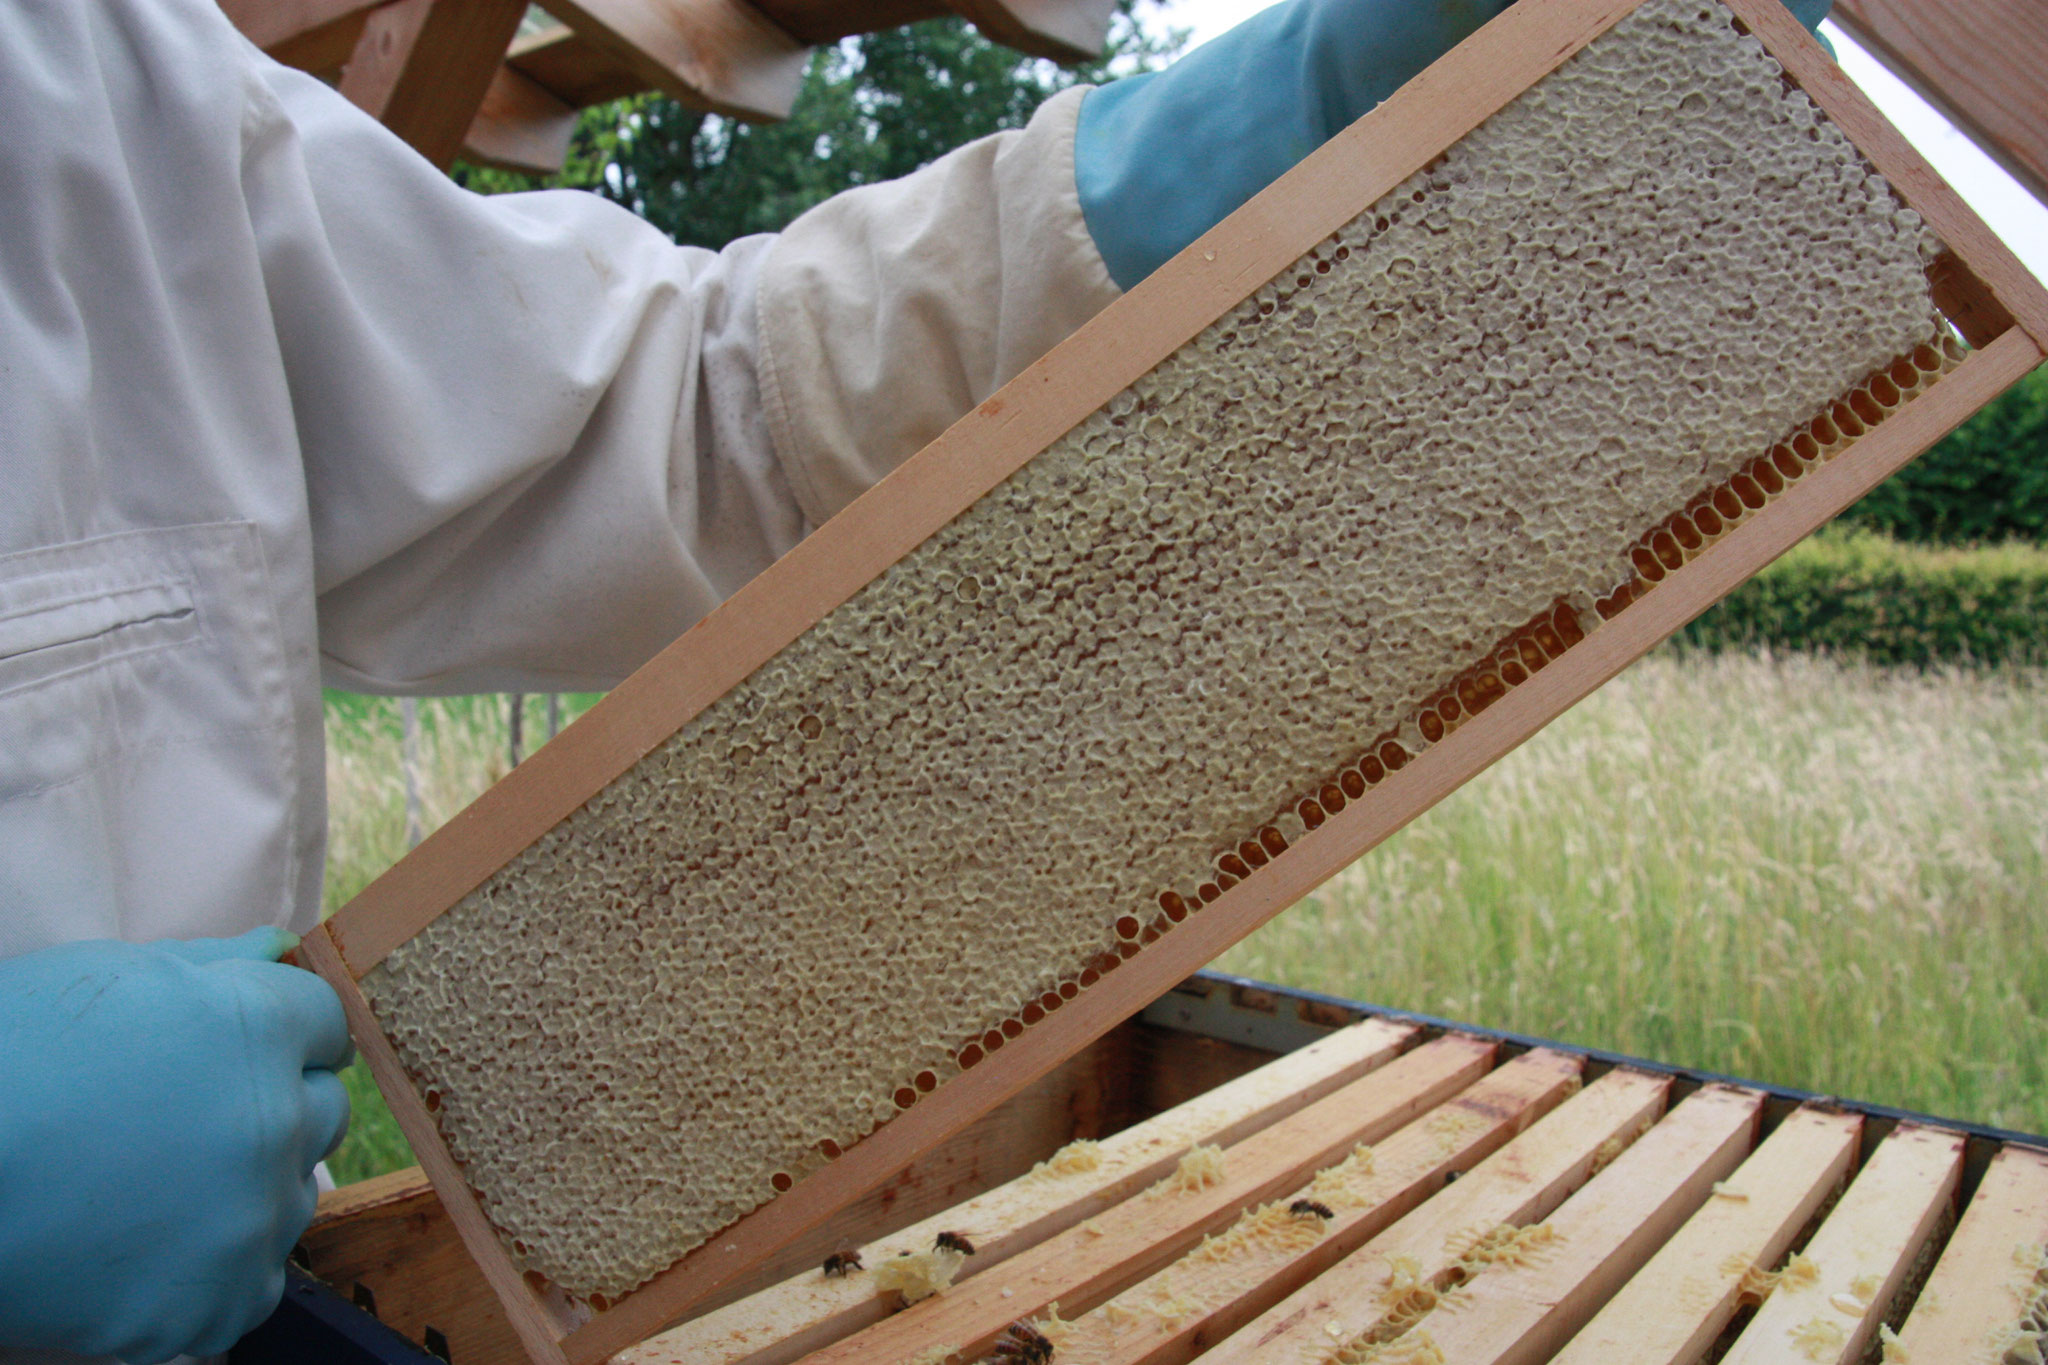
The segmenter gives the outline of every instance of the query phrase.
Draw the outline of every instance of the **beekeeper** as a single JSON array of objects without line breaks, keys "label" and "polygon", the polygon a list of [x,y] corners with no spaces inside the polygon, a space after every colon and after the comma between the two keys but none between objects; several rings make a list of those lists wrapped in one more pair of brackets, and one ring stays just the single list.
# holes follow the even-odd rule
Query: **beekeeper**
[{"label": "beekeeper", "polygon": [[1490,16],[1504,0],[1289,0],[1159,74],[1051,99],[1024,130],[978,142],[903,180],[841,195],[774,235],[711,251],[680,248],[623,209],[586,193],[471,197],[317,80],[268,62],[205,0],[0,1],[0,1359],[54,1361],[109,1354],[137,1362],[224,1350],[276,1304],[285,1254],[313,1212],[312,1167],[344,1134],[347,1033],[331,990],[274,959],[318,917],[324,829],[321,683],[378,694],[603,689],[624,676],[929,439],[1287,167]]}]

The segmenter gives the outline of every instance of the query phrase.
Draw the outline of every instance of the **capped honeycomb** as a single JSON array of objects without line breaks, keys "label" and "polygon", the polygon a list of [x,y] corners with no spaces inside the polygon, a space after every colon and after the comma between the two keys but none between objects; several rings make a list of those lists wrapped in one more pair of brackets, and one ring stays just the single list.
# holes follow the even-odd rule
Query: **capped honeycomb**
[{"label": "capped honeycomb", "polygon": [[370,972],[362,984],[455,1156],[519,1265],[597,1305],[630,1290],[1077,994],[1556,656],[1937,376],[1958,357],[1930,302],[1924,268],[1941,246],[1717,0],[1653,0],[1232,310],[873,581]]}]

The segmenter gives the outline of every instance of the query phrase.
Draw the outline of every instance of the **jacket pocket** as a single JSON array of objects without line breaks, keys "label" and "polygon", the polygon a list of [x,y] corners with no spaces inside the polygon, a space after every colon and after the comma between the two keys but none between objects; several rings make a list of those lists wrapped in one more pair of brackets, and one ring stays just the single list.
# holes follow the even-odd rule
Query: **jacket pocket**
[{"label": "jacket pocket", "polygon": [[39,680],[123,654],[175,645],[198,636],[198,615],[190,585],[173,579],[49,602],[38,602],[25,584],[13,609],[0,612],[0,692],[14,683]]},{"label": "jacket pocket", "polygon": [[290,669],[262,541],[253,524],[217,523],[126,532],[0,556],[0,957],[80,937],[147,938],[233,932],[254,923],[284,923],[296,908],[303,808]]}]

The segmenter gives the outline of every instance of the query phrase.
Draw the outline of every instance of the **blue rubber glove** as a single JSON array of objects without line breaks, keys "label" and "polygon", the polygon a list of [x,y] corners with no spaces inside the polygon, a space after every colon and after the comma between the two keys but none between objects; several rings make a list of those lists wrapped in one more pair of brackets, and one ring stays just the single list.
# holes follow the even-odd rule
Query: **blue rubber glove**
[{"label": "blue rubber glove", "polygon": [[297,941],[285,931],[265,928],[233,939],[145,944],[83,941],[0,961],[0,1347],[64,1349],[151,1365],[179,1354],[222,1352],[267,1316],[281,1297],[285,1257],[315,1210],[312,1168],[345,1134],[349,1103],[336,1071],[352,1057],[342,1009],[332,989],[312,974],[274,961]]},{"label": "blue rubber glove", "polygon": [[[1512,0],[1284,0],[1161,71],[1130,77],[1089,92],[1080,109],[1075,148],[1077,188],[1086,223],[1115,282],[1127,290],[1509,5]],[[1793,13],[1816,29],[1832,0],[1789,0]]]}]

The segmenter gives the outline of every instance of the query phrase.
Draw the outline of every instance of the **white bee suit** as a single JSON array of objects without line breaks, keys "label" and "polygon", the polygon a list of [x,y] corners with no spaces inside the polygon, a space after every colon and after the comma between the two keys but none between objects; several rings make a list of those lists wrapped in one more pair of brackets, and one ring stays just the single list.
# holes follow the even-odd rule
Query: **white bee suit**
[{"label": "white bee suit", "polygon": [[0,483],[0,957],[75,939],[223,936],[268,923],[304,930],[317,920],[325,822],[320,684],[399,693],[600,688],[619,680],[881,475],[1116,296],[1076,204],[1071,150],[1078,92],[1053,99],[1026,130],[978,143],[906,180],[840,197],[785,232],[710,251],[680,248],[621,208],[575,191],[483,199],[467,195],[323,84],[264,60],[206,0],[0,0]]}]

